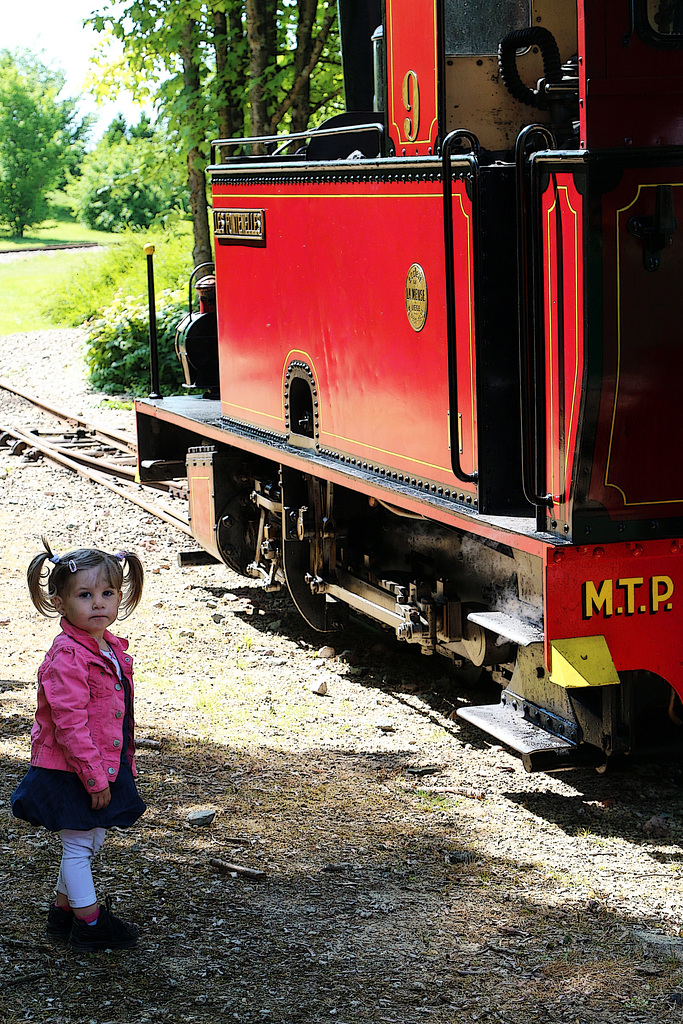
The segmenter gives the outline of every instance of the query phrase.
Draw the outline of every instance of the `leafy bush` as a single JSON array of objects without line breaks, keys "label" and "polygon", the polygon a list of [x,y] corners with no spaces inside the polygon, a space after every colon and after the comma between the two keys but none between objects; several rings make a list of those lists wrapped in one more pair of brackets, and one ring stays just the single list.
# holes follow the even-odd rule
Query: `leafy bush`
[{"label": "leafy bush", "polygon": [[127,227],[147,228],[158,219],[163,221],[175,211],[187,212],[189,199],[186,184],[186,170],[167,150],[162,136],[156,139],[148,121],[143,134],[132,134],[121,118],[122,125],[113,122],[105,136],[92,151],[85,156],[79,169],[80,174],[72,180],[68,189],[80,221],[92,229],[114,232],[122,231]]},{"label": "leafy bush", "polygon": [[187,282],[192,270],[192,239],[190,226],[180,222],[171,230],[158,229],[142,233],[130,230],[121,234],[121,241],[98,252],[85,254],[80,258],[76,272],[71,270],[46,301],[47,312],[54,323],[76,326],[85,325],[89,332],[86,361],[90,380],[94,387],[109,394],[147,395],[150,390],[147,279],[147,259],[142,246],[150,243],[155,246],[154,264],[160,379],[162,394],[181,393],[182,371],[174,349],[175,328],[187,311]]},{"label": "leafy bush", "polygon": [[119,292],[144,300],[147,294],[147,260],[142,248],[148,242],[155,245],[154,267],[156,292],[160,294],[165,289],[185,289],[192,269],[192,238],[190,225],[180,221],[170,228],[140,232],[129,230],[116,237],[118,241],[99,252],[90,252],[81,256],[75,271],[71,270],[41,303],[44,312],[57,324],[68,326],[78,326],[101,315],[103,309],[112,303]]},{"label": "leafy bush", "polygon": [[[90,381],[95,388],[108,394],[120,394],[147,395],[150,390],[149,324],[148,307],[146,301],[119,293],[99,317],[89,322],[86,361]],[[175,329],[187,310],[180,293],[166,290],[159,295],[156,312],[160,385],[162,395],[182,392],[182,371],[174,349]]]},{"label": "leafy bush", "polygon": [[[107,169],[106,179],[99,182],[85,171],[78,185],[82,190],[82,197],[79,208],[81,222],[93,230],[118,231],[127,226],[149,227],[166,206],[159,191],[152,183],[140,181],[138,168],[128,166],[121,160],[112,160]],[[119,148],[113,155],[119,157],[123,151]]]}]

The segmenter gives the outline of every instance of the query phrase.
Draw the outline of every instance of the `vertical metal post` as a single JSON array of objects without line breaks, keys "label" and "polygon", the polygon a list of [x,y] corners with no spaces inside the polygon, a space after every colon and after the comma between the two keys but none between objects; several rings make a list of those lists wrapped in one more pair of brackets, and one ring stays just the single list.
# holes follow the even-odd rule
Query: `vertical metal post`
[{"label": "vertical metal post", "polygon": [[149,334],[151,391],[149,399],[160,399],[162,396],[160,392],[157,335],[155,304],[154,277],[153,259],[155,248],[153,244],[148,244],[143,247],[147,260],[148,297],[149,315]]}]

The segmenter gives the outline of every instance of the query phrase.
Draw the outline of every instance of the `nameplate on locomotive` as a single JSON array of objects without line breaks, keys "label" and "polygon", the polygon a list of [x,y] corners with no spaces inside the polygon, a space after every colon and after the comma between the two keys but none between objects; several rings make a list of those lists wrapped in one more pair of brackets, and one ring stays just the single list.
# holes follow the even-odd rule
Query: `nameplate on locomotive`
[{"label": "nameplate on locomotive", "polygon": [[408,319],[411,326],[416,332],[420,332],[426,324],[428,301],[426,277],[423,269],[419,264],[413,263],[408,271],[405,284],[405,303]]},{"label": "nameplate on locomotive", "polygon": [[214,234],[216,241],[222,244],[236,244],[260,246],[265,246],[265,210],[213,210]]}]

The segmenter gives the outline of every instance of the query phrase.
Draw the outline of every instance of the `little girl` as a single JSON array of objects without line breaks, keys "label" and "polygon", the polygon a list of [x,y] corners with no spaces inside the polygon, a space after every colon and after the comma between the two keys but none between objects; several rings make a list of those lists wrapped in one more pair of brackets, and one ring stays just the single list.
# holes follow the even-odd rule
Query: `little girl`
[{"label": "little girl", "polygon": [[107,906],[98,905],[89,863],[103,844],[107,828],[131,826],[146,810],[135,786],[132,659],[126,652],[128,643],[107,631],[122,609],[125,618],[140,602],[144,572],[139,557],[126,551],[114,556],[96,549],[79,549],[60,556],[54,555],[43,537],[45,550],[32,559],[26,576],[33,605],[44,615],[61,614],[61,629],[39,670],[37,710],[31,736],[31,767],[11,797],[13,815],[59,834],[63,848],[55,904],[48,909],[47,936],[67,941],[76,950],[129,948],[137,943],[137,929],[113,915]]}]

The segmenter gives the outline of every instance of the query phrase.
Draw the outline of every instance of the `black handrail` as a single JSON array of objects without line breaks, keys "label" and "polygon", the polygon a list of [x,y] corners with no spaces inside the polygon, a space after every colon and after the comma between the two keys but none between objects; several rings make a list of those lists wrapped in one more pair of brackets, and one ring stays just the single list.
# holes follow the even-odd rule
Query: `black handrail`
[{"label": "black handrail", "polygon": [[192,287],[193,281],[199,271],[200,271],[207,267],[215,267],[214,261],[207,261],[196,266],[193,270],[189,278],[188,287],[188,311],[191,315],[193,302],[192,295]]},{"label": "black handrail", "polygon": [[543,364],[538,352],[538,337],[543,315],[538,278],[539,256],[539,241],[533,162],[529,161],[531,187],[527,195],[526,170],[527,141],[534,135],[543,137],[547,149],[556,149],[556,140],[551,130],[542,124],[532,124],[525,127],[518,135],[515,152],[517,191],[517,257],[521,446],[521,464],[523,493],[530,503],[540,509],[550,508],[553,504],[553,494],[539,494],[536,481],[541,476],[540,469],[545,454],[542,442],[545,398]]},{"label": "black handrail", "polygon": [[452,183],[451,150],[455,141],[466,140],[470,145],[472,152],[461,157],[469,165],[472,176],[472,217],[474,278],[478,280],[479,230],[479,162],[480,148],[478,140],[473,133],[465,129],[455,129],[445,137],[442,147],[442,168],[446,291],[446,323],[449,382],[451,464],[453,472],[457,479],[464,483],[476,483],[480,477],[477,470],[467,474],[461,467],[458,425],[457,364],[455,290],[455,273],[453,251],[453,234]]},{"label": "black handrail", "polygon": [[377,131],[379,153],[383,153],[384,126],[380,123],[371,123],[348,125],[327,128],[323,126],[302,132],[297,132],[285,135],[256,136],[237,138],[213,140],[211,144],[211,165],[216,167],[216,151],[228,146],[277,144],[277,148],[273,152],[266,154],[257,154],[257,156],[265,156],[269,159],[278,156],[295,141],[301,141],[312,138],[351,134],[359,132]]}]

